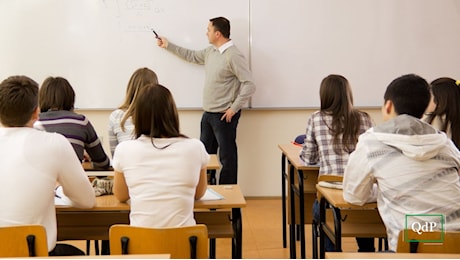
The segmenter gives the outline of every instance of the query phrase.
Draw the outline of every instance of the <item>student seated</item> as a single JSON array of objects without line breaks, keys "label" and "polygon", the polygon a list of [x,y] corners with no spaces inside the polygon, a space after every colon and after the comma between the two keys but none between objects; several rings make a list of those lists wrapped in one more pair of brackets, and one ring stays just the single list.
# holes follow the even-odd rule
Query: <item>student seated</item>
[{"label": "student seated", "polygon": [[[397,247],[398,235],[401,230],[411,227],[411,223],[432,220],[427,214],[444,214],[446,230],[460,230],[460,185],[459,181],[460,153],[445,133],[438,131],[430,125],[420,120],[430,100],[429,86],[425,79],[413,74],[398,77],[390,83],[385,92],[382,112],[384,123],[369,130],[360,136],[355,151],[350,155],[344,175],[343,192],[344,199],[349,203],[361,205],[375,200],[375,192],[377,192],[377,204],[380,215],[386,227],[390,250],[395,251]],[[420,214],[420,216],[408,216],[408,214]],[[377,191],[372,190],[376,182]],[[439,221],[437,227],[442,227]]]},{"label": "student seated", "polygon": [[430,86],[432,97],[425,116],[423,120],[431,124],[437,129],[446,133],[448,137],[452,139],[457,148],[460,148],[460,95],[460,81],[456,81],[452,78],[442,77],[444,78],[439,78],[431,82]]},{"label": "student seated", "polygon": [[0,226],[7,226],[37,224],[45,227],[50,255],[63,255],[84,254],[80,249],[69,245],[56,244],[57,236],[57,229],[55,207],[54,201],[55,197],[54,191],[57,183],[61,184],[64,193],[72,202],[72,207],[85,208],[92,208],[95,204],[95,194],[82,167],[69,142],[60,134],[43,132],[33,129],[33,124],[38,118],[39,113],[38,98],[38,83],[25,76],[12,76],[0,83],[0,120],[2,127],[0,127],[0,177],[2,185],[0,192],[0,197],[2,208],[0,212]]},{"label": "student seated", "polygon": [[[329,75],[322,80],[320,87],[320,110],[312,114],[307,123],[306,136],[304,140],[300,157],[306,164],[320,164],[319,175],[343,175],[345,166],[348,159],[349,155],[354,149],[359,136],[373,125],[370,116],[366,113],[358,110],[353,107],[353,98],[351,88],[347,79],[340,75]],[[371,252],[375,251],[374,242],[374,238],[356,238],[360,252]],[[314,220],[319,224],[319,203],[316,199],[313,205]],[[328,237],[326,237],[325,246],[325,251],[335,251],[334,246]]]},{"label": "student seated", "polygon": [[209,156],[200,140],[189,138],[180,133],[178,113],[174,100],[169,90],[163,86],[155,84],[149,84],[142,87],[133,103],[135,107],[133,116],[135,140],[128,140],[121,143],[116,147],[113,159],[114,175],[114,195],[118,200],[123,201],[131,200],[130,224],[134,226],[153,227],[174,227],[195,225],[194,214],[194,200],[202,197],[207,189],[206,167],[209,160]]},{"label": "student seated", "polygon": [[48,77],[42,84],[39,91],[39,104],[41,112],[39,116],[39,120],[34,124],[35,128],[49,132],[55,132],[64,135],[72,145],[76,154],[81,163],[84,159],[84,152],[86,151],[92,164],[96,168],[106,169],[110,167],[110,162],[108,157],[104,151],[101,143],[90,121],[85,116],[74,112],[75,93],[72,87],[68,81],[61,77]]},{"label": "student seated", "polygon": [[131,105],[137,94],[138,89],[142,86],[149,84],[158,84],[158,79],[156,73],[148,68],[138,68],[131,76],[127,85],[125,99],[122,105],[121,105],[109,115],[109,119],[108,134],[111,154],[113,156],[116,146],[123,141],[135,139],[134,138],[133,132],[134,128],[131,117],[133,112]]}]

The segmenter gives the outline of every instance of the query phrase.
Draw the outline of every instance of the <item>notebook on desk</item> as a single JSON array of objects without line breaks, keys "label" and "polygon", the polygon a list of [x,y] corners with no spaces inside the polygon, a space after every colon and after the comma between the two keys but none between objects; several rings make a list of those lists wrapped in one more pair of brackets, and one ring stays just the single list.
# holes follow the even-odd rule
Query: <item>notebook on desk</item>
[{"label": "notebook on desk", "polygon": [[317,183],[319,184],[318,185],[322,187],[338,189],[343,189],[343,183],[341,182],[331,182],[321,181]]},{"label": "notebook on desk", "polygon": [[199,199],[203,201],[216,200],[221,200],[225,198],[222,195],[215,191],[210,188],[207,188],[206,192],[202,198]]}]

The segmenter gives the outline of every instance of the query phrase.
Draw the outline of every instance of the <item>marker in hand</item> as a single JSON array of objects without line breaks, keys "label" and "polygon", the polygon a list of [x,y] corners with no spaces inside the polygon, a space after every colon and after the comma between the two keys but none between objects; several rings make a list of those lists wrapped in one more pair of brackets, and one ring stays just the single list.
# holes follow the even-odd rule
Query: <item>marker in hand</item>
[{"label": "marker in hand", "polygon": [[151,29],[155,36],[155,38],[157,38],[162,44],[162,41],[158,34],[154,31],[156,30]]},{"label": "marker in hand", "polygon": [[157,33],[152,29],[151,29],[155,36],[155,38],[159,39],[160,40],[161,40]]}]

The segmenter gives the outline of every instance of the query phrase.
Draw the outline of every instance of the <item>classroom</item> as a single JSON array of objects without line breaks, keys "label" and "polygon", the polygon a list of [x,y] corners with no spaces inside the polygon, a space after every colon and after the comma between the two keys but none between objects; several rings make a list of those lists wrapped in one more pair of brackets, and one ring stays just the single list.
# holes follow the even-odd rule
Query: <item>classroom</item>
[{"label": "classroom", "polygon": [[[381,109],[385,88],[395,77],[414,72],[429,81],[442,76],[460,78],[458,62],[460,55],[460,2],[453,0],[351,0],[347,1],[331,0],[322,1],[306,0],[94,0],[45,0],[33,2],[7,0],[0,2],[0,34],[5,36],[0,46],[0,79],[16,74],[27,75],[40,83],[48,76],[62,76],[68,78],[76,90],[76,112],[88,116],[100,138],[105,151],[109,154],[108,119],[111,112],[121,104],[129,77],[136,68],[147,67],[157,72],[160,83],[170,88],[178,106],[181,131],[189,137],[199,138],[200,134],[202,84],[205,71],[199,66],[185,62],[157,47],[152,30],[178,44],[193,49],[208,47],[205,34],[208,18],[225,15],[232,23],[232,39],[249,60],[257,91],[242,112],[237,133],[238,155],[238,184],[246,199],[267,200],[279,211],[281,194],[281,152],[277,145],[291,143],[297,135],[304,134],[308,118],[319,108],[319,87],[322,78],[333,73],[342,74],[349,80],[353,91],[355,106],[369,114],[376,125],[382,123]],[[279,231],[275,236],[281,236],[281,221]]]}]

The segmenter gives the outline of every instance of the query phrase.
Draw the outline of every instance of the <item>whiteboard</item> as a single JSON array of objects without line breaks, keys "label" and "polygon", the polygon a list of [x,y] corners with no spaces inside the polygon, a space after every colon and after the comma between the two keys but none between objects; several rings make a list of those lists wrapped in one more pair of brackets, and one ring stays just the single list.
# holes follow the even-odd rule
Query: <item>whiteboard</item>
[{"label": "whiteboard", "polygon": [[460,78],[460,1],[456,0],[318,0],[250,0],[251,57],[252,69],[258,90],[252,99],[252,107],[275,107],[279,108],[302,107],[319,107],[319,88],[321,80],[329,74],[342,74],[349,80],[352,87],[355,106],[374,107],[383,105],[383,95],[387,85],[395,78],[406,73],[417,73],[429,81],[442,76]]},{"label": "whiteboard", "polygon": [[251,100],[251,108],[308,108],[319,107],[319,86],[322,79],[330,73],[341,74],[348,78],[352,87],[355,105],[363,107],[381,106],[385,87],[395,78],[406,73],[417,73],[430,81],[441,76],[460,78],[458,59],[460,55],[460,1],[456,0],[229,0],[0,0],[0,80],[15,74],[28,75],[40,83],[48,76],[62,76],[68,79],[76,91],[76,107],[84,109],[113,109],[122,103],[129,77],[137,68],[148,67],[157,72],[160,82],[171,90],[179,108],[201,108],[202,90],[204,79],[204,70],[202,66],[187,63],[157,46],[151,28],[178,45],[192,49],[201,49],[208,46],[206,28],[210,18],[225,15],[231,22],[231,37],[237,46],[249,60],[257,89]]},{"label": "whiteboard", "polygon": [[28,75],[40,84],[47,76],[61,76],[67,78],[76,92],[76,108],[95,109],[113,109],[122,103],[129,78],[135,70],[141,67],[148,67],[156,72],[160,82],[171,90],[179,108],[201,108],[202,89],[204,81],[204,70],[202,66],[191,64],[183,61],[167,51],[158,47],[151,28],[172,42],[191,49],[202,49],[208,46],[206,31],[210,17],[224,16],[231,21],[231,37],[243,54],[249,57],[249,5],[248,0],[118,0],[0,0],[0,34],[3,38],[0,42],[0,76],[1,80],[11,75]]}]

